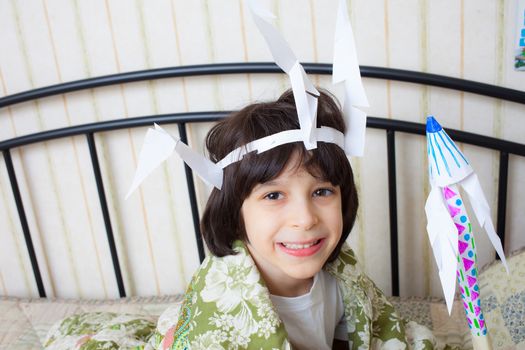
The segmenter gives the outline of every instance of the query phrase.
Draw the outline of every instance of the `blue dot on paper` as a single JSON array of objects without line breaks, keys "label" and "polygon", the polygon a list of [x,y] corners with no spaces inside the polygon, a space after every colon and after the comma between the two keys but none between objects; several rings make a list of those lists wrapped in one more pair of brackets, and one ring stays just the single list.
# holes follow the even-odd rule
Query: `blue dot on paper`
[{"label": "blue dot on paper", "polygon": [[478,285],[476,285],[472,288],[476,291],[480,290],[479,289]]},{"label": "blue dot on paper", "polygon": [[476,276],[477,272],[476,273],[476,269],[472,269],[471,273],[472,273],[473,276]]},{"label": "blue dot on paper", "polygon": [[460,206],[462,203],[463,202],[459,199],[456,200],[456,205]]},{"label": "blue dot on paper", "polygon": [[484,329],[483,331],[483,335],[486,335],[487,333],[487,329]]},{"label": "blue dot on paper", "polygon": [[470,235],[469,234],[465,234],[464,237],[464,239],[468,241],[470,237]]},{"label": "blue dot on paper", "polygon": [[463,216],[460,217],[461,222],[464,223],[467,221],[467,217],[463,215]]},{"label": "blue dot on paper", "polygon": [[469,251],[468,254],[468,256],[472,258],[474,254],[473,251]]}]

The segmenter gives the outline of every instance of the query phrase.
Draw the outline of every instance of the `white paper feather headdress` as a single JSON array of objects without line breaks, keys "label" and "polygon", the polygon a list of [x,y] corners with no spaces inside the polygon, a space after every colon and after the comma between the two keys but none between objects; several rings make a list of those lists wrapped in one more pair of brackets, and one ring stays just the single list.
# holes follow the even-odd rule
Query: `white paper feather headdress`
[{"label": "white paper feather headdress", "polygon": [[345,0],[339,0],[334,45],[333,72],[333,84],[344,82],[345,97],[343,107],[343,113],[347,130],[345,134],[333,128],[324,126],[317,128],[317,105],[319,93],[307,76],[304,69],[284,39],[269,21],[275,16],[257,4],[257,0],[245,0],[256,25],[266,41],[276,63],[289,77],[297,110],[300,129],[286,130],[255,140],[232,151],[216,164],[201,154],[194,151],[178,139],[173,137],[157,125],[148,130],[139,158],[137,170],[132,184],[126,198],[132,193],[153,170],[170,156],[174,151],[207,183],[221,190],[223,179],[223,169],[229,165],[240,160],[248,153],[255,151],[261,153],[284,144],[295,142],[303,142],[306,149],[315,149],[318,142],[333,143],[342,148],[348,156],[362,156],[364,151],[364,140],[366,125],[366,113],[354,106],[368,107],[368,102],[361,79],[353,35]]}]

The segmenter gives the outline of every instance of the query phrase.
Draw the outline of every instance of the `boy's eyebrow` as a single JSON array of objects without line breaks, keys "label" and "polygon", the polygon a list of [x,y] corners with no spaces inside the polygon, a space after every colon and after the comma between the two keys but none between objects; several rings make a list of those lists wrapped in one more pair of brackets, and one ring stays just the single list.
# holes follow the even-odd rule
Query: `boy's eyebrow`
[{"label": "boy's eyebrow", "polygon": [[263,183],[259,183],[254,187],[254,191],[255,190],[262,187],[266,187],[278,185],[280,184],[278,180],[270,180],[268,181]]},{"label": "boy's eyebrow", "polygon": [[[283,183],[276,179],[275,179],[262,183],[258,183],[258,184],[254,186],[253,190],[256,190],[260,188],[275,186],[282,185],[282,184]],[[317,178],[316,177],[317,183],[322,184],[327,183],[331,183],[330,181],[322,178]]]}]

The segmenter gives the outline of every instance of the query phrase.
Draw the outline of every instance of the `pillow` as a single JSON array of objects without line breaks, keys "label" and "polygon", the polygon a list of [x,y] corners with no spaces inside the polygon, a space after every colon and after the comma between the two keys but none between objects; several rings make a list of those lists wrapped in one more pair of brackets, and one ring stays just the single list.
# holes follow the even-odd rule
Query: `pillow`
[{"label": "pillow", "polygon": [[5,297],[0,297],[0,349],[20,350],[37,349],[41,349],[41,344],[37,335],[30,322],[20,308],[17,299]]},{"label": "pillow", "polygon": [[447,349],[472,349],[472,342],[461,300],[457,298],[454,302],[451,314],[449,315],[444,299],[429,297],[390,297],[389,299],[397,310],[399,315],[407,321],[414,321],[431,329],[437,341],[436,348],[441,349],[448,345]]},{"label": "pillow", "polygon": [[481,304],[489,333],[492,339],[494,349],[521,349],[525,348],[525,248],[514,253],[506,260],[510,271],[508,276],[500,261],[496,261],[483,268],[479,275],[479,283],[481,294]]}]

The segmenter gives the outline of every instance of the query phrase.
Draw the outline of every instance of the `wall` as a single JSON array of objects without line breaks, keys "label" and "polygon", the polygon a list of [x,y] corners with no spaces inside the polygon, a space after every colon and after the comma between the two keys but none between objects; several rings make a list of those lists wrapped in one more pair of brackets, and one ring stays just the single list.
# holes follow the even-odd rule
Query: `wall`
[{"label": "wall", "polygon": [[[73,80],[152,68],[222,62],[271,61],[270,55],[245,6],[238,0],[126,0],[40,0],[0,0],[0,96]],[[361,65],[382,66],[434,73],[525,90],[524,73],[512,71],[516,1],[470,0],[350,0],[348,4]],[[85,139],[74,137],[13,150],[13,156],[48,296],[95,298],[118,297]],[[131,180],[146,128],[95,136],[128,295],[156,295],[182,292],[198,263],[184,184],[182,162],[174,156],[127,201],[123,199]],[[236,109],[252,101],[274,98],[289,86],[285,76],[236,75],[205,78],[170,79],[102,88],[24,103],[0,110],[0,140],[43,130],[112,119],[173,112]],[[525,143],[525,106],[467,94],[412,84],[364,79],[370,103],[369,115],[423,122],[428,114],[434,114],[444,126]],[[428,193],[425,140],[400,134],[397,138],[401,290],[402,295],[442,295],[425,228],[424,203]],[[352,160],[358,183],[361,203],[358,219],[350,240],[367,272],[389,294],[390,281],[385,140],[383,131],[369,130],[365,158]],[[337,0],[269,0],[260,2],[277,15],[276,25],[289,42],[302,62],[331,62]],[[38,296],[3,160],[0,164],[0,295]],[[507,252],[525,245],[525,237],[522,233],[525,189],[524,179],[525,160],[511,158]],[[499,155],[460,145],[475,167],[490,204],[495,207]],[[493,260],[493,251],[483,233],[477,239],[480,265]],[[208,126],[190,128],[190,143],[200,148]],[[340,87],[333,87],[329,77],[313,77],[315,83],[341,96]],[[206,190],[201,184],[199,194],[201,205],[205,202]]]}]

